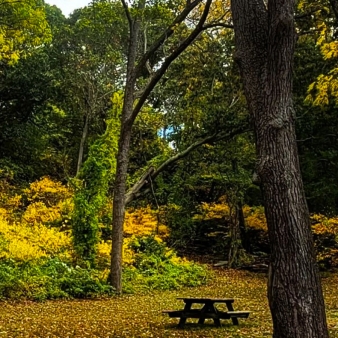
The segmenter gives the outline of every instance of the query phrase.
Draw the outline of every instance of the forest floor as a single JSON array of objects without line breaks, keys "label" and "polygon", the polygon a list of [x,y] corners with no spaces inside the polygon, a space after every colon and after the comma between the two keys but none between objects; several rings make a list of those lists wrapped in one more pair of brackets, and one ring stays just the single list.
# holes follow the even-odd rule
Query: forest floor
[{"label": "forest floor", "polygon": [[[266,275],[232,270],[217,270],[213,280],[209,285],[196,288],[188,288],[177,291],[165,291],[139,295],[125,295],[108,299],[93,300],[49,301],[40,303],[32,302],[0,302],[0,338],[24,337],[63,338],[71,338],[98,337],[102,338],[165,337],[208,337],[237,338],[272,337],[272,325],[266,295]],[[211,321],[203,325],[196,324],[196,319],[189,319],[184,329],[177,329],[178,319],[170,318],[161,311],[165,309],[181,309],[183,302],[175,298],[184,296],[189,296],[235,298],[234,309],[252,311],[249,318],[240,320],[239,326],[233,326],[230,320],[222,321],[222,327],[215,327]],[[331,338],[338,338],[338,274],[323,277],[323,287],[326,301],[328,322]]]}]

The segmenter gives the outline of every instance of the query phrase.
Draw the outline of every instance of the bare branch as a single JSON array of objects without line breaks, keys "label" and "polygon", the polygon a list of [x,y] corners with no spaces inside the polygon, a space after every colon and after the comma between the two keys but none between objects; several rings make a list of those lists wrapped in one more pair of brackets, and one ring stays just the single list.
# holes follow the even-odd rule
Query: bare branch
[{"label": "bare branch", "polygon": [[137,193],[141,190],[144,185],[148,183],[147,179],[155,170],[155,168],[153,167],[149,167],[146,171],[131,189],[126,193],[125,197],[125,201],[126,205],[134,199]]},{"label": "bare branch", "polygon": [[212,28],[225,28],[232,29],[234,28],[233,25],[228,24],[224,23],[216,23],[212,24],[208,24],[203,26],[203,30],[206,30]]},{"label": "bare branch", "polygon": [[183,11],[179,14],[171,24],[162,34],[150,47],[147,52],[146,51],[139,62],[136,72],[137,75],[141,72],[147,61],[158,49],[174,32],[174,27],[184,21],[185,19],[189,14],[202,0],[196,0],[192,2],[191,1],[187,1],[186,6]]},{"label": "bare branch", "polygon": [[126,4],[125,0],[121,0],[123,7],[125,11],[126,16],[129,24],[130,30],[132,29],[133,21],[131,17],[129,9],[127,3]]},{"label": "bare branch", "polygon": [[296,15],[295,16],[295,20],[299,20],[310,16],[319,11],[320,10],[319,6],[318,8],[316,8],[308,12],[302,14]]},{"label": "bare branch", "polygon": [[194,30],[190,34],[186,39],[182,41],[178,47],[167,57],[165,59],[160,68],[155,72],[146,86],[141,96],[135,106],[132,113],[131,118],[131,124],[135,120],[144,103],[153,89],[162,77],[173,61],[188,47],[203,30],[203,26],[207,18],[212,0],[207,0],[204,10],[200,19]]}]

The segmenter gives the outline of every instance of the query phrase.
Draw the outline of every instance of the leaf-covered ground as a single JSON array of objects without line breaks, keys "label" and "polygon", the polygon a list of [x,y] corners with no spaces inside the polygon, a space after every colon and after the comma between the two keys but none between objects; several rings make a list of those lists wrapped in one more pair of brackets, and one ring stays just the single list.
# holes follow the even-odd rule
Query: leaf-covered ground
[{"label": "leaf-covered ground", "polygon": [[[0,337],[37,337],[50,338],[54,337],[71,338],[98,337],[102,338],[163,337],[228,337],[234,338],[271,337],[272,331],[271,320],[266,297],[266,279],[264,275],[235,271],[218,271],[213,282],[207,286],[168,292],[156,292],[145,295],[126,295],[109,299],[98,300],[52,301],[41,303],[25,302],[15,303],[5,302],[0,304]],[[206,321],[206,325],[198,325],[194,323],[196,319],[188,319],[188,323],[184,329],[177,329],[177,319],[171,319],[160,312],[165,309],[180,309],[183,303],[175,298],[182,296],[219,297],[235,297],[234,308],[238,310],[251,310],[250,318],[240,320],[240,326],[233,326],[229,320],[224,321],[221,328],[214,327],[212,322]],[[328,320],[331,338],[338,337],[338,274],[323,278],[323,286],[326,300]]]}]

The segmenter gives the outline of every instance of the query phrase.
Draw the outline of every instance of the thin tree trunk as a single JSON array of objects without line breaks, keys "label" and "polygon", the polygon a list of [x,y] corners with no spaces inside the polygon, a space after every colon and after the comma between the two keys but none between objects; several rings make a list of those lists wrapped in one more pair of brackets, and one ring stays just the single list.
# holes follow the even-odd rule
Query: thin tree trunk
[{"label": "thin tree trunk", "polygon": [[[132,127],[133,123],[131,119],[133,108],[136,77],[135,64],[138,46],[138,37],[140,29],[140,23],[139,19],[131,21],[129,16],[130,32],[130,37],[128,54],[127,75],[124,96],[124,100],[121,121],[121,127],[117,157],[115,183],[114,187],[113,208],[112,240],[111,263],[111,283],[115,290],[118,294],[122,292],[122,266],[123,228],[125,209],[125,204],[126,182],[129,158],[129,152]],[[145,0],[141,0],[139,9],[144,8]]]},{"label": "thin tree trunk", "polygon": [[84,148],[88,133],[89,121],[89,113],[87,112],[85,117],[85,121],[82,133],[81,141],[80,142],[78,158],[76,175],[78,175],[80,171],[83,161]]},{"label": "thin tree trunk", "polygon": [[138,7],[139,13],[137,17],[133,19],[125,0],[121,0],[123,6],[129,23],[130,36],[128,52],[127,73],[124,95],[124,100],[121,119],[121,130],[117,158],[114,192],[113,205],[112,243],[111,262],[111,283],[117,293],[122,293],[122,259],[123,237],[123,227],[125,207],[125,201],[126,183],[130,142],[133,123],[153,89],[162,77],[170,65],[194,40],[204,28],[203,26],[208,15],[212,0],[207,0],[199,21],[195,28],[178,46],[171,54],[164,59],[160,66],[150,77],[148,82],[143,89],[134,105],[136,80],[152,55],[157,51],[166,39],[174,33],[174,27],[184,21],[188,15],[202,0],[188,1],[184,9],[167,29],[154,43],[136,64],[137,53],[138,49],[141,14],[145,6],[145,0],[140,0]]},{"label": "thin tree trunk", "polygon": [[273,338],[327,338],[328,334],[322,290],[316,264],[309,215],[303,188],[299,165],[294,124],[294,116],[292,98],[292,64],[295,41],[294,21],[293,16],[294,0],[269,0],[267,8],[263,0],[232,0],[232,10],[234,23],[236,52],[235,56],[240,66],[246,97],[255,128],[257,159],[257,176],[260,182],[265,206],[271,250],[271,258],[268,288],[268,295],[274,330]]},{"label": "thin tree trunk", "polygon": [[251,253],[251,248],[249,239],[247,233],[247,229],[246,227],[244,214],[243,210],[243,206],[241,201],[239,201],[237,205],[237,215],[239,226],[240,240],[242,247],[246,252]]},{"label": "thin tree trunk", "polygon": [[112,243],[111,260],[111,283],[117,293],[122,293],[122,259],[123,237],[123,228],[125,209],[125,202],[126,182],[128,165],[129,159],[128,160],[131,134],[131,127],[128,127],[121,130],[120,140],[118,149],[117,162],[117,169],[114,188],[113,209]]}]

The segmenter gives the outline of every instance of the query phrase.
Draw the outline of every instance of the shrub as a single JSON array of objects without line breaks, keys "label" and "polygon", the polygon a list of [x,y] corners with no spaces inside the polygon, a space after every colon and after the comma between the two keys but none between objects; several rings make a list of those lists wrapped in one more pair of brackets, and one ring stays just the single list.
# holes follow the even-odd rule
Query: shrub
[{"label": "shrub", "polygon": [[86,298],[112,294],[113,290],[101,276],[100,272],[93,270],[87,270],[76,267],[75,268],[57,259],[41,259],[43,260],[32,261],[24,263],[16,263],[11,260],[2,261],[0,264],[0,298],[5,298],[18,299],[22,298],[34,300],[42,300],[58,298]]},{"label": "shrub", "polygon": [[134,236],[129,243],[129,247],[134,254],[132,264],[124,265],[123,274],[123,283],[125,292],[131,292],[143,290],[149,290],[158,289],[163,290],[178,289],[184,286],[198,286],[206,283],[209,275],[209,273],[206,267],[187,260],[183,258],[178,257],[174,251],[165,246],[160,238],[152,236],[146,236],[138,237]]},{"label": "shrub", "polygon": [[70,258],[71,250],[71,241],[68,233],[59,231],[55,228],[49,228],[40,224],[31,225],[25,224],[11,223],[0,217],[0,232],[2,240],[2,245],[0,245],[0,258],[5,259],[11,259],[15,261],[27,262],[33,260],[45,257],[51,257],[59,255]]},{"label": "shrub", "polygon": [[124,227],[124,232],[126,236],[131,236],[133,235],[140,236],[156,234],[163,239],[169,235],[169,230],[164,224],[160,223],[157,217],[157,212],[151,209],[149,205],[147,207],[135,209],[132,208],[126,211]]},{"label": "shrub", "polygon": [[48,177],[42,177],[41,179],[30,184],[29,187],[23,190],[23,194],[29,203],[41,202],[48,206],[54,206],[68,198],[69,198],[73,195],[70,190],[59,182],[53,180]]}]

